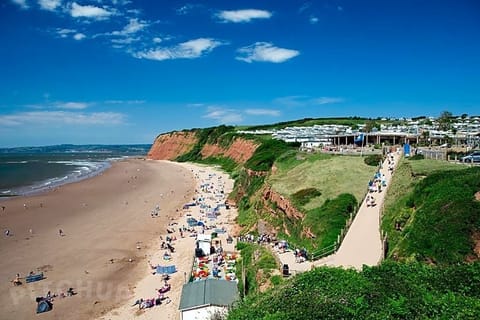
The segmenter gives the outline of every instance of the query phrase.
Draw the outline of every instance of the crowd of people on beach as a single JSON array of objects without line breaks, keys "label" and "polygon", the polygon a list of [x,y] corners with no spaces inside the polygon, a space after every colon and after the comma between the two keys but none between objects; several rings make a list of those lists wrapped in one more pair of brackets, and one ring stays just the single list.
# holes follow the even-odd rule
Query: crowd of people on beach
[{"label": "crowd of people on beach", "polygon": [[[222,176],[215,173],[208,174],[203,170],[191,169],[197,184],[194,195],[189,202],[175,212],[181,216],[176,219],[172,218],[165,231],[165,234],[159,237],[160,260],[155,265],[150,259],[148,262],[153,275],[162,277],[163,285],[160,289],[156,289],[150,297],[144,297],[138,298],[130,305],[143,310],[164,304],[168,304],[173,300],[167,294],[173,289],[172,284],[176,285],[172,278],[175,274],[162,273],[163,271],[172,268],[176,274],[176,269],[174,263],[176,259],[178,241],[185,241],[194,237],[195,241],[200,234],[212,233],[223,234],[228,231],[224,226],[217,226],[216,219],[220,213],[219,208],[226,205],[225,198],[225,183]],[[216,252],[216,257],[212,274],[218,275],[221,267],[225,264],[223,258],[218,258],[224,254],[222,249],[222,252]],[[151,212],[152,217],[158,216],[160,208],[158,204]],[[194,245],[191,249],[193,255],[195,251]],[[185,223],[178,222],[185,219]],[[165,264],[172,264],[166,267]]]}]

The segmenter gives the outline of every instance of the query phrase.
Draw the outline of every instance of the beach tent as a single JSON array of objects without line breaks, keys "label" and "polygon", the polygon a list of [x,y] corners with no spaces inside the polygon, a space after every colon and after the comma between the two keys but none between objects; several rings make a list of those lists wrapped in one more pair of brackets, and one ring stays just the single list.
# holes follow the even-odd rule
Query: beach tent
[{"label": "beach tent", "polygon": [[176,272],[176,268],[175,265],[170,265],[172,266],[157,266],[156,270],[156,274],[172,274]]},{"label": "beach tent", "polygon": [[43,300],[39,302],[37,306],[37,313],[42,313],[50,311],[53,307],[52,303],[46,300]]}]

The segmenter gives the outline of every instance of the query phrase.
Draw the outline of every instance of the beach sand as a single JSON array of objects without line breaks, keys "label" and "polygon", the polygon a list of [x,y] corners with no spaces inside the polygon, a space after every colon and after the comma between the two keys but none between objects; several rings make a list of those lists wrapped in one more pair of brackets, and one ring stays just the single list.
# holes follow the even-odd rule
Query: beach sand
[{"label": "beach sand", "polygon": [[[143,278],[134,289],[134,298],[123,305],[98,318],[98,320],[128,320],[133,319],[152,320],[156,319],[175,320],[179,319],[179,304],[183,284],[188,280],[192,271],[192,267],[195,251],[195,237],[190,236],[190,232],[184,232],[182,238],[178,229],[184,226],[188,227],[186,220],[190,217],[206,222],[207,227],[214,225],[218,228],[224,228],[226,232],[218,235],[215,240],[220,242],[225,252],[234,252],[235,241],[228,245],[226,240],[229,235],[234,235],[237,212],[236,208],[227,209],[221,205],[220,214],[215,220],[208,219],[204,211],[199,205],[183,209],[178,217],[171,220],[169,228],[176,231],[168,235],[176,238],[172,243],[176,251],[171,254],[171,260],[167,261],[163,259],[164,250],[157,250],[162,241],[158,239],[156,247],[148,251],[148,259],[152,265],[159,265],[164,266],[175,265],[177,270],[168,281],[171,286],[171,290],[165,294],[171,302],[145,309],[140,310],[138,306],[132,306],[137,299],[148,299],[157,297],[156,289],[162,288],[163,284],[161,275],[153,274],[149,264],[145,263],[143,271]],[[176,164],[189,171],[195,179],[195,194],[186,201],[191,203],[193,199],[203,198],[202,203],[207,206],[215,207],[219,204],[223,204],[233,188],[233,180],[225,173],[210,167],[187,163]],[[210,234],[215,231],[215,227],[204,230],[204,234]],[[195,227],[198,233],[202,232],[202,227]],[[163,239],[167,236],[164,232]]]},{"label": "beach sand", "polygon": [[[54,309],[41,315],[42,319],[95,319],[120,305],[129,305],[136,294],[135,287],[144,282],[147,262],[158,249],[159,237],[165,234],[166,227],[173,217],[179,215],[183,204],[193,196],[194,181],[192,173],[187,167],[163,161],[152,161],[136,159],[113,163],[113,167],[93,178],[59,187],[47,193],[34,196],[13,198],[0,201],[0,221],[0,229],[10,229],[10,237],[2,233],[0,240],[0,287],[1,319],[31,319],[36,317],[36,296],[45,296],[48,291],[59,294],[72,286],[78,294],[71,297],[53,299]],[[43,271],[47,279],[32,283],[24,283],[20,286],[13,286],[11,281],[18,272],[23,277],[31,271]],[[157,204],[160,208],[159,217],[152,218],[150,214]],[[59,235],[60,228],[65,236]],[[175,264],[183,264],[178,259]]]}]

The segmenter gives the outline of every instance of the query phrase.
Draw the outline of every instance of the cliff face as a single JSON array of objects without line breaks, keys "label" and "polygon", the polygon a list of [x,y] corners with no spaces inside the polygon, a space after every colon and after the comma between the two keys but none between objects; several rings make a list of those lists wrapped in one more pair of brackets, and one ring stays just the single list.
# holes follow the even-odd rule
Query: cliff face
[{"label": "cliff face", "polygon": [[289,200],[285,198],[281,195],[273,190],[269,187],[264,190],[263,195],[263,200],[273,202],[271,203],[276,203],[277,209],[281,210],[287,217],[300,220],[304,218],[304,214],[298,210],[291,204]]},{"label": "cliff face", "polygon": [[[172,160],[190,151],[197,144],[198,140],[196,133],[192,130],[187,132],[176,132],[160,135],[155,141],[148,154],[148,159],[161,160]],[[252,141],[240,138],[236,138],[228,148],[224,148],[218,144],[205,144],[200,151],[202,158],[221,156],[230,158],[240,164],[245,163],[253,154],[258,146]]]},{"label": "cliff face", "polygon": [[175,133],[164,134],[159,136],[155,141],[150,150],[148,154],[148,159],[159,160],[172,160],[185,153],[191,150],[196,143],[197,142],[197,138],[194,132],[173,132]]},{"label": "cliff face", "polygon": [[228,148],[226,149],[216,144],[205,144],[201,151],[202,157],[205,158],[212,156],[217,156],[222,155],[228,157],[232,159],[238,163],[245,163],[253,154],[258,146],[257,144],[253,143],[253,141],[247,140],[240,138],[236,138]]}]

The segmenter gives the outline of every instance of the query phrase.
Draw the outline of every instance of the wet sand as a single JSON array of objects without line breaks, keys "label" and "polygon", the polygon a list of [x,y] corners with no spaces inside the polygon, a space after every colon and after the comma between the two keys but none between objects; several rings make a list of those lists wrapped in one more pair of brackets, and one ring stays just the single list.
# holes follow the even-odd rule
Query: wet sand
[{"label": "wet sand", "polygon": [[[79,294],[71,297],[53,299],[54,309],[41,315],[42,319],[95,319],[116,306],[129,303],[134,296],[135,285],[145,276],[145,265],[153,246],[157,246],[159,236],[165,234],[169,221],[180,214],[176,211],[193,195],[194,182],[192,174],[188,169],[172,163],[158,161],[128,160],[112,164],[112,168],[93,178],[62,186],[44,194],[34,196],[14,198],[0,201],[0,226],[2,233],[0,240],[0,302],[2,306],[2,319],[31,319],[37,316],[35,297],[45,296],[48,291],[57,295],[71,287]],[[13,286],[11,281],[18,272],[23,278],[31,271],[43,271],[47,279],[32,283],[24,283],[20,286]],[[152,218],[150,214],[157,204],[160,206],[159,217]],[[11,235],[7,236],[2,232],[9,228]],[[60,228],[64,233],[64,237],[59,234]]]}]

